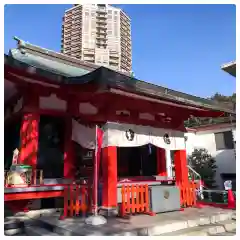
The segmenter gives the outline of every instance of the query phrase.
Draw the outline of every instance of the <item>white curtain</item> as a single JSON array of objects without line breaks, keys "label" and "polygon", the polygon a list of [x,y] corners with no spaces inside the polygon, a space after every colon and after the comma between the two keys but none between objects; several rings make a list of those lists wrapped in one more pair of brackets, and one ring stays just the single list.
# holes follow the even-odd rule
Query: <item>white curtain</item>
[{"label": "white curtain", "polygon": [[[184,133],[182,132],[172,130],[156,128],[145,126],[136,125],[128,124],[123,124],[108,122],[103,127],[104,132],[103,139],[103,143],[102,147],[112,146],[125,147],[131,147],[140,146],[148,144],[152,144],[158,147],[170,150],[178,150],[185,149]],[[86,127],[73,120],[73,125],[72,140],[76,142],[85,148],[91,149],[95,149],[95,127],[92,128]],[[133,138],[131,141],[127,139],[126,132],[130,130],[134,133]],[[170,144],[165,143],[164,138],[164,134],[169,134]]]},{"label": "white curtain", "polygon": [[[159,147],[170,150],[178,150],[185,149],[184,133],[182,132],[166,129],[155,128],[146,126],[134,125],[130,124],[126,124],[110,123],[110,122],[105,125],[104,130],[104,139],[103,143],[104,147],[109,146],[130,147],[137,146],[141,146],[147,144],[152,144]],[[135,133],[132,141],[129,141],[126,136],[126,131],[131,130]],[[170,144],[165,143],[164,138],[164,134],[168,134],[170,140]]]},{"label": "white curtain", "polygon": [[95,136],[96,132],[95,128],[86,127],[86,126],[80,124],[75,120],[72,119],[72,140],[74,141],[83,147],[89,149],[95,149]]}]

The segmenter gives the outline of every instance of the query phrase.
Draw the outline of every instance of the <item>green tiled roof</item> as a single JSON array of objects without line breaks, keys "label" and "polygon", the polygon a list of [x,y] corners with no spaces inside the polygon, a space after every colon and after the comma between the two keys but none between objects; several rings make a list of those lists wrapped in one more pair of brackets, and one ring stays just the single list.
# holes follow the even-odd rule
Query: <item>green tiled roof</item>
[{"label": "green tiled roof", "polygon": [[110,69],[76,59],[59,53],[26,43],[18,39],[18,48],[10,50],[10,56],[5,55],[5,64],[10,65],[16,68],[26,69],[30,66],[35,67],[37,74],[48,79],[53,82],[64,84],[82,84],[93,81],[107,87],[121,89],[127,92],[133,92],[154,98],[157,98],[192,106],[203,108],[210,110],[221,111],[229,113],[234,113],[234,110],[229,108],[214,101],[180,92],[160,86],[159,86],[143,81],[137,79]]},{"label": "green tiled roof", "polygon": [[27,52],[22,54],[21,50],[17,49],[13,49],[11,50],[10,51],[10,55],[15,59],[28,64],[37,68],[40,68],[44,70],[64,76],[69,77],[75,77],[84,75],[90,72],[90,71],[84,69],[79,67],[72,66],[68,64],[63,63],[49,59],[47,59],[41,56],[35,55]]}]

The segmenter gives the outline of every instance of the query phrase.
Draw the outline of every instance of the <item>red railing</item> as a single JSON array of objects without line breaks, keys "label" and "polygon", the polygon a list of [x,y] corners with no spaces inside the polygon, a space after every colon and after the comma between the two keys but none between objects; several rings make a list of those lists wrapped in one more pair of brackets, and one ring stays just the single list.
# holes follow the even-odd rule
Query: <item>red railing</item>
[{"label": "red railing", "polygon": [[125,216],[130,214],[141,213],[151,215],[155,215],[154,213],[150,211],[149,196],[149,190],[148,185],[135,185],[131,184],[133,185],[123,185],[121,190],[122,196],[122,202],[120,212],[120,216],[124,217]]},{"label": "red railing", "polygon": [[193,180],[189,182],[183,183],[179,183],[177,184],[179,188],[180,192],[180,202],[182,207],[189,207],[196,206],[196,185]]},{"label": "red railing", "polygon": [[85,216],[87,212],[91,210],[91,187],[84,185],[75,184],[71,184],[69,185],[64,187],[64,206],[63,213],[60,218],[61,219],[68,217],[78,216],[81,212]]}]

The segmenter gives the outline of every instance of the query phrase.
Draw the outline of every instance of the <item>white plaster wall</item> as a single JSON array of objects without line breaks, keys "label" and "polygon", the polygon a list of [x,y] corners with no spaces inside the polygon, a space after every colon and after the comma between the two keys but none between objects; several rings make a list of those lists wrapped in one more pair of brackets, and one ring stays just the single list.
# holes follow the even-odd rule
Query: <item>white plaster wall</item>
[{"label": "white plaster wall", "polygon": [[215,137],[214,133],[227,131],[232,130],[233,132],[233,137],[235,141],[236,131],[235,129],[228,128],[224,128],[226,129],[217,129],[199,132],[195,133],[191,132],[189,132],[184,135],[188,137],[188,139],[186,143],[186,150],[188,155],[190,155],[194,150],[194,148],[203,148],[207,149],[210,154],[216,159],[217,170],[216,175],[216,179],[215,179],[219,189],[223,189],[223,183],[221,177],[221,173],[236,173],[236,164],[235,151],[232,149],[220,150],[216,150]]}]

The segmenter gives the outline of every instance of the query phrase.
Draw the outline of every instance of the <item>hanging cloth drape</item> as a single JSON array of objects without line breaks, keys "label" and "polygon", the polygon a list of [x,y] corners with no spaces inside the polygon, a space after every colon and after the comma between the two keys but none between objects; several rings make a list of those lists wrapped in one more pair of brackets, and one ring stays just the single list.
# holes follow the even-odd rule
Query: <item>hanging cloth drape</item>
[{"label": "hanging cloth drape", "polygon": [[[134,147],[141,146],[149,144],[162,148],[170,150],[178,150],[185,149],[184,133],[178,131],[167,129],[155,128],[147,126],[134,125],[130,124],[123,124],[108,122],[103,127],[103,140],[102,147],[112,146],[123,147]],[[95,127],[91,128],[80,124],[77,121],[73,120],[72,139],[83,147],[89,149],[95,149]]]}]

